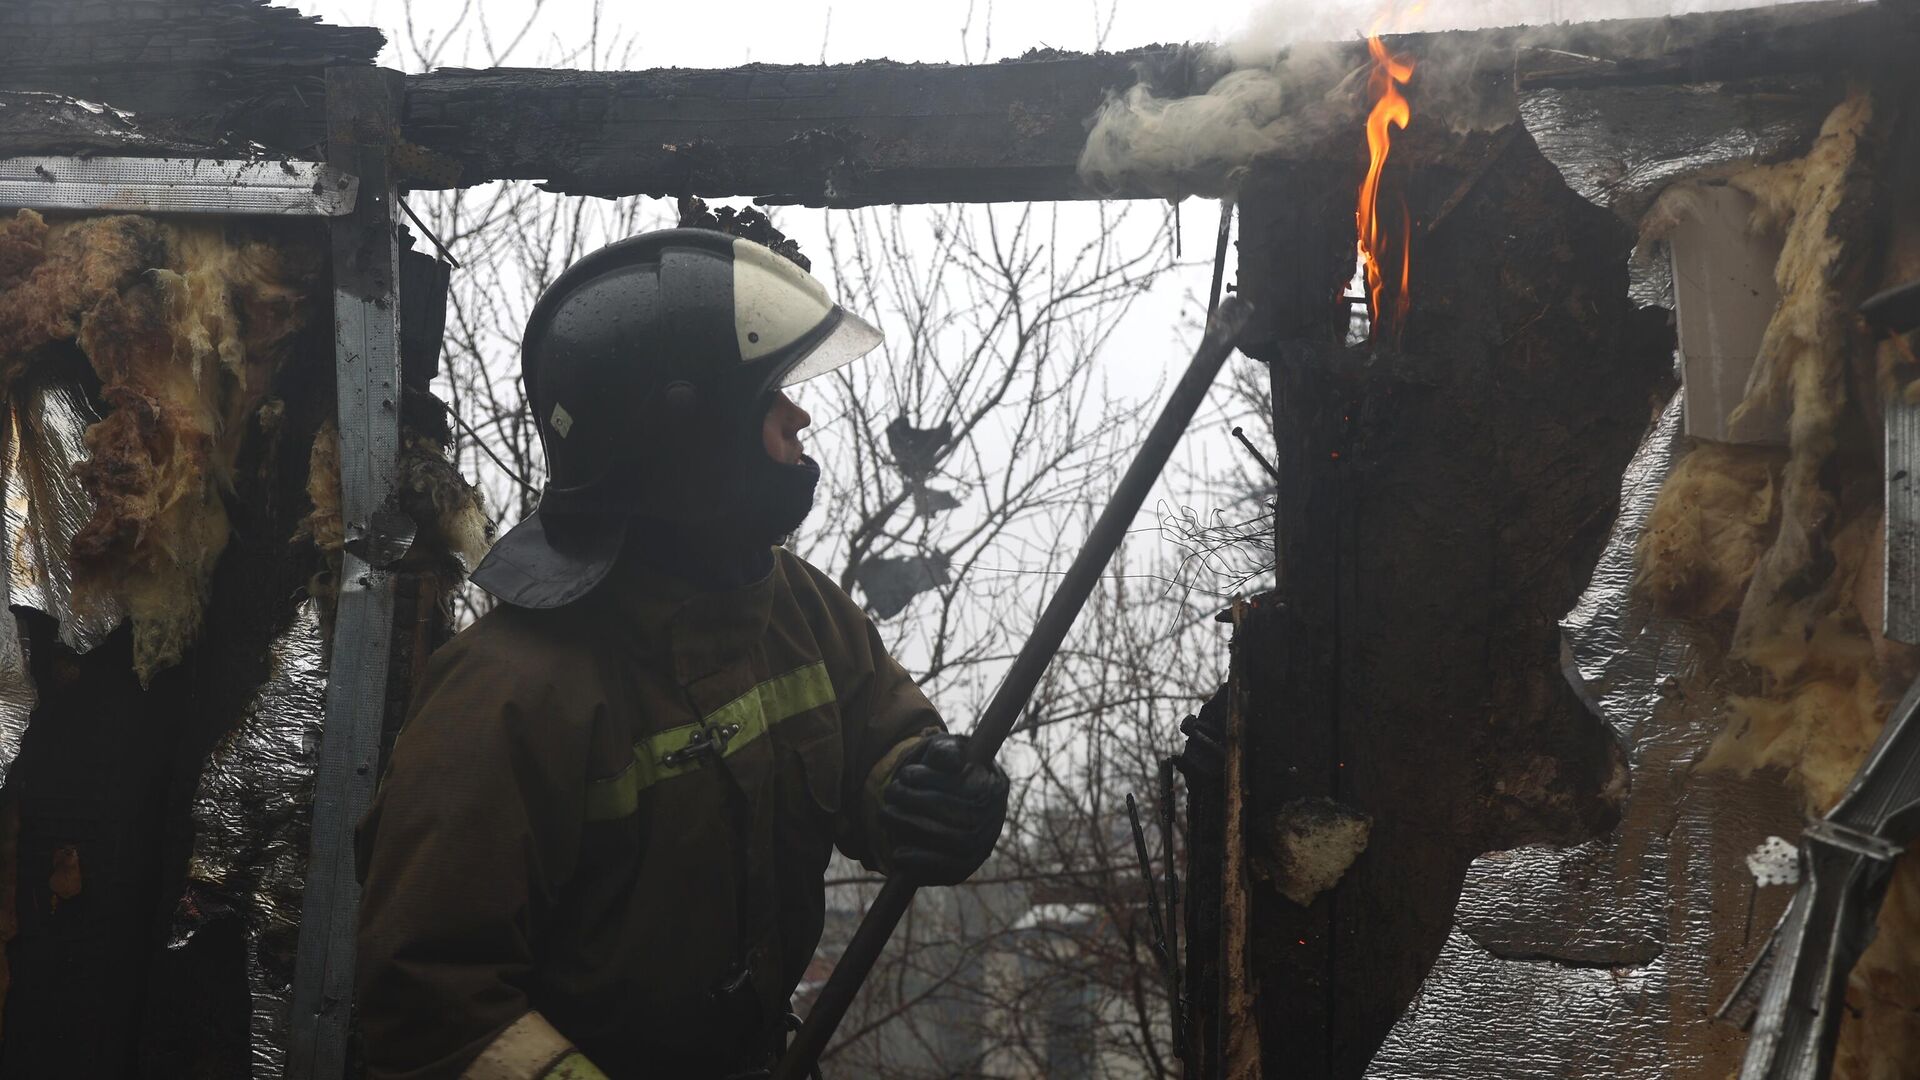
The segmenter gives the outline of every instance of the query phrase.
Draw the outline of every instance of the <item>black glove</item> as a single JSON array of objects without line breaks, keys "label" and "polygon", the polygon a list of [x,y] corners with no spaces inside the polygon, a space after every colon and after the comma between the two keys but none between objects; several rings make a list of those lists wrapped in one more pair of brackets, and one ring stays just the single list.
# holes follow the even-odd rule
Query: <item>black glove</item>
[{"label": "black glove", "polygon": [[925,737],[905,754],[882,790],[878,814],[885,836],[888,868],[922,885],[953,885],[968,878],[990,855],[1004,823],[1010,786],[1008,777],[996,764],[967,764],[968,737],[942,733]]},{"label": "black glove", "polygon": [[1188,736],[1186,747],[1175,762],[1190,779],[1218,779],[1225,774],[1225,757],[1228,684],[1223,683],[1213,696],[1204,704],[1197,715],[1190,715],[1181,722],[1180,731]]}]

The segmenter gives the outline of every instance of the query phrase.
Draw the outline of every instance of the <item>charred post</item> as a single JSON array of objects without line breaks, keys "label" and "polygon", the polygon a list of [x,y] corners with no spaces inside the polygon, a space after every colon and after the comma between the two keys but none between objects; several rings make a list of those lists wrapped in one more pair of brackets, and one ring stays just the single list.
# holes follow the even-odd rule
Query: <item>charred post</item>
[{"label": "charred post", "polygon": [[[1339,465],[1351,411],[1344,387],[1329,374],[1349,321],[1342,290],[1353,269],[1352,202],[1359,171],[1339,164],[1273,166],[1242,193],[1239,288],[1266,317],[1252,353],[1269,362],[1276,422],[1276,591],[1237,628],[1235,654],[1246,694],[1247,843],[1258,846],[1266,824],[1294,799],[1338,799],[1340,748],[1338,666],[1342,551],[1350,533]],[[1335,1023],[1329,978],[1338,962],[1337,926],[1330,898],[1302,907],[1263,887],[1253,897],[1255,969],[1261,973],[1257,1011],[1265,1060],[1329,1076],[1329,1038]]]}]

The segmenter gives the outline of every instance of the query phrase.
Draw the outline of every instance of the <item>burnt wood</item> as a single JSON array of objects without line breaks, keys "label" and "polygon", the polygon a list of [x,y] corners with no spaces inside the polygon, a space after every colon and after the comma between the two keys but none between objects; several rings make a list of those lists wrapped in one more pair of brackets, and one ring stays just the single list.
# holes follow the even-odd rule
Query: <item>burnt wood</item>
[{"label": "burnt wood", "polygon": [[1045,53],[987,65],[904,64],[885,61],[829,66],[752,65],[724,70],[671,69],[599,73],[522,69],[445,69],[409,79],[404,126],[407,139],[459,162],[458,185],[500,178],[543,180],[550,191],[608,196],[755,195],[770,203],[851,206],[879,203],[1032,200],[1090,197],[1074,172],[1090,121],[1109,91],[1130,87],[1145,70],[1156,85],[1183,93],[1192,82],[1192,52],[1158,47],[1128,53],[1089,55]]},{"label": "burnt wood", "polygon": [[[535,69],[445,70],[409,78],[406,138],[458,163],[457,174],[420,182],[418,186],[465,185],[498,178],[541,179],[550,190],[590,195],[757,196],[764,202],[835,206],[942,201],[980,202],[1150,195],[1145,191],[1094,192],[1079,180],[1075,166],[1092,118],[1108,96],[1144,81],[1161,98],[1202,93],[1226,70],[1209,46],[1180,46],[1091,55],[1044,51],[1001,63],[965,66],[891,63],[594,73]],[[1542,69],[1521,80],[1529,88],[1579,78],[1612,81],[1700,81],[1847,67],[1867,56],[1894,53],[1916,42],[1916,20],[1893,9],[1841,0],[1752,10],[1559,26],[1398,35],[1393,46],[1422,60],[1412,91],[1424,104],[1478,127],[1513,118],[1516,56]],[[1304,139],[1285,153],[1292,160],[1344,161],[1351,154],[1360,103],[1342,98],[1326,103],[1325,137]],[[1358,71],[1368,60],[1363,42],[1340,45],[1330,65]],[[1441,140],[1426,153],[1437,158],[1454,152],[1451,140]]]},{"label": "burnt wood", "polygon": [[385,40],[374,28],[329,25],[299,12],[250,0],[13,0],[0,6],[0,90],[41,90],[136,112],[143,118],[168,119],[170,132],[188,143],[227,144],[251,139],[285,152],[318,144],[325,134],[323,70],[329,66],[369,65]]},{"label": "burnt wood", "polygon": [[1387,170],[1388,197],[1404,190],[1414,218],[1412,312],[1398,346],[1344,346],[1337,286],[1352,272],[1352,233],[1312,222],[1350,220],[1357,173],[1292,166],[1257,169],[1242,196],[1240,293],[1279,317],[1248,351],[1272,362],[1278,448],[1279,605],[1264,621],[1242,623],[1234,648],[1270,658],[1249,666],[1250,860],[1272,859],[1269,823],[1290,799],[1323,795],[1373,817],[1370,843],[1335,888],[1303,908],[1256,880],[1254,949],[1266,1076],[1356,1078],[1414,994],[1445,939],[1466,865],[1479,854],[1537,842],[1574,843],[1612,826],[1618,749],[1562,678],[1557,624],[1586,582],[1615,513],[1619,476],[1670,384],[1671,337],[1664,310],[1636,308],[1627,293],[1628,228],[1573,193],[1525,133],[1471,139],[1454,164]]},{"label": "burnt wood", "polygon": [[1513,78],[1519,90],[1728,81],[1825,69],[1861,68],[1911,58],[1920,42],[1920,20],[1911,6],[1903,10],[1883,4],[1809,3],[1662,20],[1618,20],[1571,26],[1552,36],[1529,31],[1520,38]]},{"label": "burnt wood", "polygon": [[[1149,196],[1147,191],[1093,192],[1075,170],[1091,119],[1108,96],[1145,80],[1161,98],[1203,93],[1226,69],[1213,48],[1194,44],[1093,55],[1044,50],[992,64],[747,65],[739,68],[594,72],[540,69],[445,69],[409,77],[398,166],[415,189],[465,186],[501,179],[533,179],[558,192],[607,196],[755,196],[766,202],[834,206],[951,201],[979,202]],[[0,7],[0,90],[43,90],[138,112],[147,140],[117,152],[152,153],[157,143],[196,153],[207,146],[306,156],[324,136],[324,67],[371,62],[382,36],[370,28],[336,27],[249,0],[131,0],[103,3],[29,0]],[[1913,7],[1827,1],[1668,18],[1394,36],[1393,47],[1420,60],[1411,90],[1418,111],[1450,113],[1457,128],[1495,126],[1514,117],[1514,88],[1715,81],[1807,71],[1839,71],[1913,53],[1920,31]],[[1286,153],[1293,160],[1343,161],[1352,153],[1361,102],[1345,92],[1315,106],[1328,114]],[[9,130],[0,101],[0,154],[41,153],[48,139]],[[1358,71],[1368,62],[1364,44],[1353,40],[1332,53],[1331,67]],[[1437,158],[1452,152],[1448,139],[1426,149],[1416,141],[1399,152]],[[78,149],[97,152],[110,124],[81,138]]]},{"label": "burnt wood", "polygon": [[[1256,866],[1265,823],[1294,798],[1340,798],[1340,591],[1350,524],[1339,459],[1352,411],[1345,389],[1326,375],[1349,321],[1342,294],[1353,267],[1352,200],[1361,176],[1355,165],[1291,165],[1270,167],[1241,201],[1239,289],[1264,317],[1262,344],[1246,350],[1270,362],[1275,421],[1277,590],[1256,602],[1235,630],[1234,657],[1247,699],[1247,830]],[[1340,961],[1333,898],[1325,895],[1303,909],[1267,886],[1252,896],[1254,967],[1261,975],[1256,1013],[1269,1075],[1332,1076],[1331,1037],[1338,1024],[1331,977]],[[1275,1062],[1289,1063],[1281,1074],[1271,1071]],[[1284,1014],[1272,1006],[1284,999]]]}]

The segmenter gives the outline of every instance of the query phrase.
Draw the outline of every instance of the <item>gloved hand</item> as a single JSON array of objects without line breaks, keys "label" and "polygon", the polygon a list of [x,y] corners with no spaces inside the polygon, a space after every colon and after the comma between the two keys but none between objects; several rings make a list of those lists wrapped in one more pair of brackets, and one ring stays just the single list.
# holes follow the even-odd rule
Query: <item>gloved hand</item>
[{"label": "gloved hand", "polygon": [[926,737],[905,754],[881,792],[878,816],[886,838],[888,867],[922,885],[953,885],[969,877],[990,855],[1004,823],[1010,785],[1008,777],[996,764],[973,765],[967,764],[968,737],[940,732]]},{"label": "gloved hand", "polygon": [[1182,753],[1175,761],[1190,779],[1219,779],[1225,772],[1228,684],[1223,683],[1213,696],[1204,704],[1197,715],[1190,715],[1181,722],[1180,731],[1189,737]]}]

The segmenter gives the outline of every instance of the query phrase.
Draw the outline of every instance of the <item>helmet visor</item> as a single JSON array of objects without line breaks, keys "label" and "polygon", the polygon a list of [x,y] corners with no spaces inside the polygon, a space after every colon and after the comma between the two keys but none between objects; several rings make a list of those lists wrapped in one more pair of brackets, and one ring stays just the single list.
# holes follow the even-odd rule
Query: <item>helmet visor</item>
[{"label": "helmet visor", "polygon": [[786,370],[773,380],[773,385],[780,388],[789,387],[840,368],[872,351],[884,341],[881,331],[860,317],[842,308],[836,307],[834,324],[812,348],[801,353]]}]

